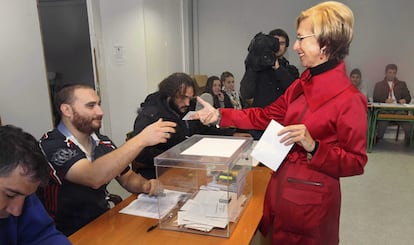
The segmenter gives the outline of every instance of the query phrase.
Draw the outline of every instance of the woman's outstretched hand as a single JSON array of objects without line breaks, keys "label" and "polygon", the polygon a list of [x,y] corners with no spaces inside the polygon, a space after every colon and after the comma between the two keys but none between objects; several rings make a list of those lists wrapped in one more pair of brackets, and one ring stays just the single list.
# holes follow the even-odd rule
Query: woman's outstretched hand
[{"label": "woman's outstretched hand", "polygon": [[204,107],[200,110],[196,111],[196,113],[191,116],[191,119],[194,120],[199,120],[205,125],[213,124],[217,122],[218,118],[218,116],[217,109],[216,109],[210,104],[198,96],[197,99],[198,103],[199,103]]}]

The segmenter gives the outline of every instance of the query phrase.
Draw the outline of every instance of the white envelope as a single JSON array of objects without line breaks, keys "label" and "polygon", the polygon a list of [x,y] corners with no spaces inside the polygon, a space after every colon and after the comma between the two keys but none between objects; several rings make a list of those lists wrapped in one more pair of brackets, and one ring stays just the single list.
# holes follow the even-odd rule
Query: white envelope
[{"label": "white envelope", "polygon": [[251,154],[251,156],[273,170],[276,171],[290,150],[293,144],[286,146],[279,141],[284,137],[276,135],[280,130],[284,128],[284,127],[272,119],[264,133],[256,145]]}]

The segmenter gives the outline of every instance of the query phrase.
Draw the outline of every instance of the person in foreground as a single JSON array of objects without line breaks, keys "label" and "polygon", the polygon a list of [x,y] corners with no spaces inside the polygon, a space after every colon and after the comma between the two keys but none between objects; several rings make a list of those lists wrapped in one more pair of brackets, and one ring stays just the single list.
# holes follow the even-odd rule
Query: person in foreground
[{"label": "person in foreground", "polygon": [[0,127],[0,244],[15,245],[36,244],[49,245],[60,244],[64,245],[70,243],[64,235],[56,229],[54,222],[49,216],[35,193],[39,185],[47,182],[48,174],[48,164],[40,149],[37,140],[31,135],[14,126],[7,125]]},{"label": "person in foreground", "polygon": [[367,161],[366,148],[367,114],[367,99],[351,83],[346,73],[344,58],[348,54],[353,32],[354,17],[352,11],[345,5],[339,2],[327,1],[314,6],[302,12],[297,19],[297,39],[293,48],[298,54],[303,65],[307,68],[280,98],[265,108],[251,108],[240,110],[222,108],[217,110],[198,98],[205,107],[196,113],[195,119],[199,118],[203,124],[217,124],[221,127],[233,126],[248,129],[265,129],[269,123],[273,119],[285,126],[278,134],[282,136],[281,143],[294,145],[278,169],[273,173],[268,185],[265,198],[263,215],[260,228],[264,236],[271,230],[272,244],[339,244],[339,222],[341,202],[340,177],[344,177],[362,174]]},{"label": "person in foreground", "polygon": [[159,120],[148,126],[137,135],[130,139],[117,149],[114,143],[107,137],[102,135],[98,132],[101,127],[103,112],[100,106],[100,99],[94,89],[86,85],[73,84],[64,87],[57,92],[55,102],[61,114],[61,121],[57,127],[43,136],[40,142],[41,147],[50,163],[50,173],[48,185],[40,189],[38,193],[47,210],[56,223],[58,229],[68,236],[99,216],[109,209],[106,186],[114,178],[128,191],[134,193],[148,193],[153,196],[160,191],[158,183],[155,179],[148,180],[132,171],[128,165],[144,147],[167,141],[171,133],[175,132],[176,123]]}]

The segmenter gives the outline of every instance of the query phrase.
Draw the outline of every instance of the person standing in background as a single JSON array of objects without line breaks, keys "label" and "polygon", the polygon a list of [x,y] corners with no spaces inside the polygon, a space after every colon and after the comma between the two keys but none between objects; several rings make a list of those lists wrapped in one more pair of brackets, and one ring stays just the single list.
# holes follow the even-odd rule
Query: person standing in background
[{"label": "person standing in background", "polygon": [[[256,37],[248,48],[251,48],[245,62],[246,66],[246,70],[240,84],[240,92],[241,96],[250,107],[258,107],[263,108],[271,103],[281,96],[297,77],[299,73],[296,67],[292,66],[284,56],[289,46],[289,38],[286,32],[281,29],[277,29],[270,31],[269,35],[265,35],[269,42],[264,42],[260,40],[255,41]],[[267,53],[269,49],[273,49],[274,62],[270,65],[262,66],[255,65],[255,60],[262,60],[263,57],[267,57],[271,54]],[[261,130],[251,130],[251,134],[255,140],[259,139],[264,132]],[[259,52],[259,57],[253,57],[257,55],[252,55],[254,50],[262,50],[263,53]],[[271,44],[273,47],[267,47],[271,43],[269,39],[275,39],[276,44]]]}]

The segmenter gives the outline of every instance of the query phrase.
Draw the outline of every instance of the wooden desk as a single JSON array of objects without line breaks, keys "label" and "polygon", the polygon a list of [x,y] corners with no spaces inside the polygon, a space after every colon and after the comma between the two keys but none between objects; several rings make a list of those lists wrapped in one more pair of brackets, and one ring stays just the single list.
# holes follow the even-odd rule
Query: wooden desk
[{"label": "wooden desk", "polygon": [[271,175],[271,170],[266,167],[255,167],[252,169],[253,177],[253,195],[248,205],[245,209],[233,233],[230,238],[222,238],[204,235],[165,230],[157,228],[150,232],[145,232],[149,227],[159,221],[157,220],[148,218],[129,215],[119,213],[118,212],[137,197],[132,195],[110,210],[69,237],[69,240],[75,245],[88,244],[86,245],[103,244],[107,245],[114,244],[143,244],[147,245],[151,244],[195,244],[199,245],[222,244],[235,244],[240,245],[245,244],[249,244],[256,230],[262,216],[264,196],[269,179]]},{"label": "wooden desk", "polygon": [[[381,120],[392,121],[403,121],[410,122],[414,125],[414,116],[410,115],[392,114],[392,112],[399,111],[407,111],[414,112],[414,105],[410,104],[404,104],[406,105],[398,104],[374,103],[373,103],[368,106],[369,114],[368,121],[369,125],[368,130],[368,144],[367,151],[371,153],[375,136],[376,125],[377,121]],[[410,136],[411,140],[410,145],[412,145],[412,136],[413,132],[412,131]]]}]

